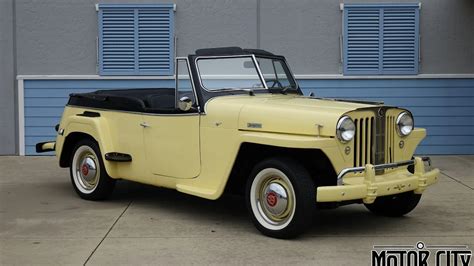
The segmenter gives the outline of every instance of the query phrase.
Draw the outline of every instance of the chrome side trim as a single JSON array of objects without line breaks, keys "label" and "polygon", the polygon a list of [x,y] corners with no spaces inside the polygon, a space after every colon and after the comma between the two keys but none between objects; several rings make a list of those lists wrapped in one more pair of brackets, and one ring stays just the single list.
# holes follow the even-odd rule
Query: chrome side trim
[{"label": "chrome side trim", "polygon": [[[415,165],[416,160],[412,159],[413,160],[407,160],[398,162],[375,165],[374,166],[374,170],[380,170],[392,168],[395,168],[403,166]],[[366,168],[365,166],[359,166],[361,167],[356,167],[346,168],[341,171],[337,177],[337,183],[338,185],[342,185],[342,178],[346,175],[350,173],[355,173],[364,172]],[[431,165],[431,161],[429,157],[422,157],[422,161],[427,162]]]}]

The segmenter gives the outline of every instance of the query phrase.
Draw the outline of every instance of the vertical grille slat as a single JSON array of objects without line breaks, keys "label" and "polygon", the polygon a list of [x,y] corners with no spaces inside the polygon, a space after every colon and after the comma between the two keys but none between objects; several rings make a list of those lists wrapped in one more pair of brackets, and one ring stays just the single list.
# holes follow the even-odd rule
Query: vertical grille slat
[{"label": "vertical grille slat", "polygon": [[364,127],[364,123],[365,119],[361,119],[360,122],[360,124],[361,134],[359,134],[360,138],[361,147],[360,157],[360,161],[362,165],[365,165],[366,163],[365,159],[366,149],[366,141],[365,136],[366,128]]},{"label": "vertical grille slat", "polygon": [[368,117],[365,121],[365,139],[366,143],[365,156],[365,164],[370,163],[369,157],[370,155],[370,150],[371,150],[369,134],[370,130],[369,125],[369,119]]},{"label": "vertical grille slat", "polygon": [[394,162],[394,155],[395,129],[395,117],[391,116],[387,116],[386,119],[386,124],[385,145],[385,158],[384,162],[386,163],[390,163]]},{"label": "vertical grille slat", "polygon": [[374,147],[375,130],[374,117],[371,117],[371,127],[370,125],[371,130],[370,141],[371,153],[369,159],[370,157],[370,163],[373,164],[374,164],[375,152],[376,154],[375,145]]},{"label": "vertical grille slat", "polygon": [[[385,148],[385,151],[389,151],[389,147],[388,143],[389,143],[390,136],[389,131],[390,133],[390,118],[387,118],[387,122],[385,126],[385,133],[386,131],[384,144]],[[388,163],[388,156],[385,156],[384,161],[386,163]]]},{"label": "vertical grille slat", "polygon": [[354,167],[359,166],[359,160],[358,162],[359,154],[359,142],[357,141],[358,135],[357,137],[359,130],[357,128],[358,127],[357,124],[359,120],[357,119],[354,120],[355,127],[356,125],[356,133],[354,137]]}]

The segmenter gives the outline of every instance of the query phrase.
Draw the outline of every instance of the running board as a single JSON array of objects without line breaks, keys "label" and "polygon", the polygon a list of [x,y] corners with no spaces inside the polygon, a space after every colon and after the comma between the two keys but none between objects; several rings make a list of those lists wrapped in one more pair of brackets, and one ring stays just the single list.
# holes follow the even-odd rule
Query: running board
[{"label": "running board", "polygon": [[131,155],[122,153],[112,152],[111,153],[107,153],[105,154],[105,158],[107,161],[122,162],[131,162],[132,160],[132,159]]}]

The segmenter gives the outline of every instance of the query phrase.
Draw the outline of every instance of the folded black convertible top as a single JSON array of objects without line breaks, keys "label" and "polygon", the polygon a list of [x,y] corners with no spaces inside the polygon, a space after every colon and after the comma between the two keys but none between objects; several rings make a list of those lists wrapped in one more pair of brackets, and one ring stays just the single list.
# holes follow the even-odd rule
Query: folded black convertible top
[{"label": "folded black convertible top", "polygon": [[[156,89],[131,89],[109,90],[99,90],[87,93],[76,93],[70,94],[68,105],[93,108],[104,109],[138,112],[165,113],[172,113],[177,111],[174,108],[174,96],[175,91],[174,88],[160,88]],[[157,99],[171,101],[171,103],[167,103],[168,108],[165,108],[165,105],[161,106],[153,106],[153,102],[152,99]]]}]

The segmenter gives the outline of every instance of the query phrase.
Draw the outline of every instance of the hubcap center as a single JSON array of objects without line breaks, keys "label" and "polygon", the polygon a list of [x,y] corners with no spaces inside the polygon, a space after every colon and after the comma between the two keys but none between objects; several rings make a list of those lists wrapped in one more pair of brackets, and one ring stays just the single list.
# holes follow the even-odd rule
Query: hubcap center
[{"label": "hubcap center", "polygon": [[94,180],[98,177],[96,176],[97,172],[97,166],[92,157],[86,156],[82,161],[77,170],[78,170],[79,174],[84,181],[90,184],[94,184],[96,180]]},{"label": "hubcap center", "polygon": [[278,201],[278,197],[276,193],[272,191],[268,193],[266,199],[267,203],[270,207],[274,207],[277,203]]},{"label": "hubcap center", "polygon": [[83,164],[81,168],[82,174],[85,176],[87,176],[89,172],[89,169],[86,164]]}]

